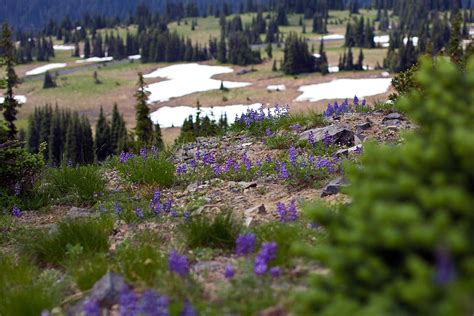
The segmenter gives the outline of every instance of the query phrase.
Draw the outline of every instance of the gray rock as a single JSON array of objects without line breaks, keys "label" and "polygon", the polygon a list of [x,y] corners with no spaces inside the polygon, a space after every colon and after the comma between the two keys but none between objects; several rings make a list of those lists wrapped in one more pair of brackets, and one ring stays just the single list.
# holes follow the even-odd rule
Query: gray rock
[{"label": "gray rock", "polygon": [[111,272],[107,272],[93,287],[89,296],[89,299],[94,299],[98,301],[101,306],[106,307],[110,307],[118,303],[121,291],[126,283],[125,282],[123,277],[115,273]]},{"label": "gray rock", "polygon": [[187,186],[186,190],[191,193],[192,193],[198,190],[198,183],[196,182],[192,183],[191,183]]},{"label": "gray rock", "polygon": [[371,124],[370,122],[364,122],[366,123],[362,123],[357,125],[356,126],[357,129],[366,130],[370,129],[372,125]]},{"label": "gray rock", "polygon": [[254,182],[245,182],[241,181],[243,182],[238,182],[238,185],[241,187],[245,190],[250,188],[254,188],[257,187],[257,182],[253,181]]},{"label": "gray rock", "polygon": [[73,219],[89,217],[95,215],[93,211],[89,209],[80,208],[76,207],[71,207],[67,213],[66,214],[66,218]]},{"label": "gray rock", "polygon": [[325,186],[321,195],[321,197],[330,196],[330,195],[334,195],[340,192],[341,188],[345,187],[349,185],[349,182],[342,176],[339,177],[331,181]]},{"label": "gray rock", "polygon": [[329,126],[321,128],[317,128],[305,131],[300,136],[300,140],[307,140],[310,133],[312,132],[314,136],[315,142],[319,142],[324,140],[326,134],[328,134],[336,144],[351,146],[354,144],[354,134],[352,131],[345,127],[334,124]]},{"label": "gray rock", "polygon": [[397,119],[393,119],[391,120],[387,120],[383,121],[383,125],[386,126],[398,126],[402,125],[402,121]]},{"label": "gray rock", "polygon": [[383,122],[390,120],[401,120],[405,119],[403,117],[400,113],[394,112],[392,113],[391,113],[384,117]]},{"label": "gray rock", "polygon": [[264,204],[261,204],[261,205],[253,207],[253,208],[248,209],[243,213],[247,216],[251,216],[257,214],[266,214],[266,208]]}]

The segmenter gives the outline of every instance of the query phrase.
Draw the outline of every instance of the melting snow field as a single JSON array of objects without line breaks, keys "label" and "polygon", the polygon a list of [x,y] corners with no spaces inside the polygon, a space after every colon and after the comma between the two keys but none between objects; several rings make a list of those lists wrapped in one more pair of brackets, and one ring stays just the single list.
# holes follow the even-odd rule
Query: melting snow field
[{"label": "melting snow field", "polygon": [[81,60],[77,60],[76,63],[96,62],[108,62],[113,61],[113,57],[101,57],[103,58],[97,57],[92,57],[90,58]]},{"label": "melting snow field", "polygon": [[[146,89],[150,92],[149,101],[150,103],[159,101],[160,102],[168,101],[172,98],[179,97],[197,92],[200,92],[219,89],[221,85],[221,80],[210,79],[213,76],[219,74],[232,73],[233,69],[229,67],[201,65],[195,63],[193,64],[184,64],[174,65],[159,69],[151,73],[144,76],[144,78],[165,78],[169,80],[149,85]],[[234,82],[224,81],[224,88],[236,88],[245,87],[252,84],[243,82]]]},{"label": "melting snow field", "polygon": [[127,59],[132,60],[139,60],[141,59],[141,55],[132,55],[127,57],[129,58]]},{"label": "melting snow field", "polygon": [[34,69],[25,73],[28,76],[38,75],[46,72],[47,71],[54,69],[63,68],[67,66],[67,64],[63,63],[51,63],[53,64],[48,64]]},{"label": "melting snow field", "polygon": [[[378,36],[374,36],[374,40],[375,44],[379,44],[383,47],[389,47],[390,43],[390,36],[388,35],[382,35]],[[414,46],[417,46],[418,44],[419,38],[417,37],[412,37],[412,42]],[[403,40],[404,44],[406,45],[408,41],[408,39],[406,36]]]},{"label": "melting snow field", "polygon": [[53,49],[56,50],[74,50],[75,48],[74,46],[62,45],[53,45]]},{"label": "melting snow field", "polygon": [[283,85],[271,85],[267,87],[267,91],[284,91],[286,90],[286,86],[282,84]]},{"label": "melting snow field", "polygon": [[329,35],[325,35],[321,38],[323,38],[323,40],[333,41],[340,40],[344,40],[345,38],[345,36],[340,34],[331,34]]},{"label": "melting snow field", "polygon": [[[15,99],[21,104],[25,104],[27,100],[28,99],[24,96],[19,95],[15,96]],[[0,97],[0,103],[1,105],[4,101],[4,97]]]},{"label": "melting snow field", "polygon": [[295,100],[298,101],[307,101],[314,102],[326,99],[331,99],[352,98],[355,96],[362,97],[366,97],[384,93],[388,90],[391,84],[391,78],[378,78],[376,79],[337,79],[330,82],[319,84],[309,85],[300,87],[298,91],[302,92],[304,93]]},{"label": "melting snow field", "polygon": [[[185,119],[191,115],[195,117],[197,113],[197,108],[188,106],[170,107],[166,106],[159,109],[151,114],[151,118],[154,123],[159,123],[161,128],[176,127],[181,127]],[[255,104],[251,105],[233,105],[208,108],[210,107],[201,107],[201,117],[208,115],[211,119],[213,118],[217,121],[225,112],[227,115],[228,123],[231,124],[235,121],[236,114],[239,116],[244,113],[249,109],[258,110],[262,105],[260,104]]]}]

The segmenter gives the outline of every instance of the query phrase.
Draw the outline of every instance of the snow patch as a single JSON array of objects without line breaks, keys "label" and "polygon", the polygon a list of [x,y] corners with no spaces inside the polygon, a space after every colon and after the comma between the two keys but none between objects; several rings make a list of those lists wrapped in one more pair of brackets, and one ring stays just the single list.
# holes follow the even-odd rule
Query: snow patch
[{"label": "snow patch", "polygon": [[[146,90],[150,92],[149,98],[149,102],[161,102],[168,101],[173,98],[179,97],[197,92],[201,92],[219,89],[221,85],[221,80],[210,79],[217,74],[232,73],[233,69],[229,67],[202,65],[195,63],[190,64],[178,64],[162,68],[144,76],[144,78],[165,78],[170,80],[152,84],[146,87]],[[237,88],[249,86],[252,83],[242,82],[236,82],[224,81],[223,83],[225,88]]]},{"label": "snow patch", "polygon": [[325,40],[332,41],[330,40],[334,41],[339,40],[344,40],[345,38],[345,36],[340,34],[329,34],[331,35],[326,35],[322,36],[322,39]]},{"label": "snow patch", "polygon": [[129,58],[127,59],[132,60],[139,60],[141,59],[141,55],[132,55],[127,57]]},{"label": "snow patch", "polygon": [[271,85],[267,87],[267,90],[270,91],[284,91],[286,90],[286,86],[282,84],[283,85]]},{"label": "snow patch", "polygon": [[[21,104],[25,104],[27,100],[26,96],[18,95],[13,97],[16,99],[14,100],[16,100]],[[4,101],[4,97],[0,97],[0,103],[1,105]]]},{"label": "snow patch", "polygon": [[65,51],[70,50],[74,50],[75,48],[74,46],[66,45],[53,45],[53,49],[56,50],[63,50]]},{"label": "snow patch", "polygon": [[97,57],[92,57],[90,58],[81,60],[77,60],[76,63],[96,62],[108,62],[113,61],[114,58],[112,57],[101,57],[103,58]]},{"label": "snow patch", "polygon": [[[152,113],[151,114],[151,118],[154,123],[159,123],[161,128],[177,127],[181,127],[185,119],[187,119],[191,114],[194,118],[197,113],[197,108],[188,106],[169,107],[165,106]],[[261,108],[263,104],[254,104],[250,105],[234,105],[215,107],[200,107],[201,117],[208,116],[212,119],[218,120],[222,115],[227,114],[228,123],[231,124],[235,121],[236,116],[239,116],[247,111],[248,109],[257,110]]]},{"label": "snow patch", "polygon": [[356,95],[360,98],[381,94],[386,92],[389,88],[391,84],[391,78],[379,78],[375,79],[337,79],[330,82],[319,84],[309,85],[300,87],[298,91],[304,93],[298,97],[295,101],[307,101],[314,102],[326,99],[332,99],[351,98]]},{"label": "snow patch", "polygon": [[67,64],[63,63],[51,63],[53,64],[48,64],[34,69],[30,71],[26,72],[26,76],[30,76],[42,74],[50,70],[54,69],[63,68],[67,66]]}]

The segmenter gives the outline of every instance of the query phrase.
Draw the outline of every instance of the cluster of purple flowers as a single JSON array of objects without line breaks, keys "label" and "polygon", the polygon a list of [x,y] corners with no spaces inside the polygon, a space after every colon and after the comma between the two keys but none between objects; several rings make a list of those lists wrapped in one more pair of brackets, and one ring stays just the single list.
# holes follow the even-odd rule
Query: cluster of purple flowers
[{"label": "cluster of purple flowers", "polygon": [[248,109],[247,112],[241,115],[240,118],[237,115],[235,121],[238,123],[244,123],[247,127],[255,123],[263,122],[267,119],[271,120],[278,117],[288,115],[289,111],[289,106],[283,107],[276,105],[273,110],[273,114],[271,109],[266,110],[266,114],[263,107],[257,110]]},{"label": "cluster of purple flowers", "polygon": [[301,126],[298,122],[293,125],[290,125],[289,128],[293,131],[298,133],[300,131],[301,127]]},{"label": "cluster of purple flowers", "polygon": [[295,147],[293,145],[289,150],[289,159],[290,163],[294,166],[296,166],[297,160],[297,151]]},{"label": "cluster of purple flowers", "polygon": [[119,159],[120,163],[125,163],[129,160],[135,156],[131,153],[122,151],[119,156]]},{"label": "cluster of purple flowers", "polygon": [[21,212],[19,208],[15,205],[14,207],[13,205],[12,211],[12,215],[18,218],[21,217]]},{"label": "cluster of purple flowers", "polygon": [[[352,113],[354,110],[352,106],[349,103],[348,99],[344,100],[341,104],[340,106],[337,101],[332,105],[333,104],[328,104],[328,106],[326,110],[323,114],[326,118],[330,117],[334,115],[340,115],[346,113]],[[362,100],[362,103],[360,103],[360,99],[355,96],[353,102],[353,103],[356,108],[361,106],[365,107],[366,105],[366,99]]]},{"label": "cluster of purple flowers", "polygon": [[298,214],[294,200],[293,200],[289,203],[288,208],[287,208],[284,203],[278,202],[276,206],[277,208],[277,213],[279,214],[281,223],[282,222],[293,222],[297,220],[298,218]]},{"label": "cluster of purple flowers", "polygon": [[231,265],[230,264],[226,266],[224,272],[224,276],[226,279],[230,279],[234,277],[235,273],[235,268]]},{"label": "cluster of purple flowers", "polygon": [[254,271],[257,275],[261,275],[265,274],[268,270],[268,266],[270,262],[276,258],[277,246],[278,245],[274,242],[267,242],[263,243],[260,250],[257,255],[255,259],[254,266]]},{"label": "cluster of purple flowers", "polygon": [[20,196],[21,192],[21,184],[18,182],[17,182],[14,187],[14,191],[16,196]]},{"label": "cluster of purple flowers", "polygon": [[189,274],[189,266],[187,257],[179,255],[178,251],[173,250],[169,252],[168,259],[168,268],[170,272],[173,272],[183,277]]},{"label": "cluster of purple flowers", "polygon": [[256,235],[253,233],[246,233],[248,234],[243,234],[239,235],[236,241],[236,254],[240,256],[242,256],[255,252],[256,246]]},{"label": "cluster of purple flowers", "polygon": [[187,173],[188,169],[188,168],[186,164],[182,164],[177,166],[176,171],[177,175],[182,175]]}]

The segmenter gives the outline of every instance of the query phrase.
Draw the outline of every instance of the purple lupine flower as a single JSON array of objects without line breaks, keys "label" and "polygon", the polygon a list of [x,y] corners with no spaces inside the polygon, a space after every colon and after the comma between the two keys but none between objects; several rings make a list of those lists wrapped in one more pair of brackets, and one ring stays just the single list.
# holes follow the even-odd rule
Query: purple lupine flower
[{"label": "purple lupine flower", "polygon": [[298,218],[298,213],[296,207],[295,202],[296,201],[292,200],[289,205],[288,208],[287,217],[287,221],[292,222],[296,221]]},{"label": "purple lupine flower", "polygon": [[189,222],[189,221],[191,217],[191,213],[190,212],[186,212],[182,215],[184,216],[184,221],[185,223]]},{"label": "purple lupine flower", "polygon": [[212,172],[213,172],[215,176],[219,176],[222,172],[223,174],[221,167],[218,165],[214,165],[212,168]]},{"label": "purple lupine flower", "polygon": [[441,247],[437,249],[435,256],[436,258],[436,266],[435,279],[436,283],[441,285],[445,285],[450,283],[456,279],[456,274],[455,265],[448,249],[444,247]]},{"label": "purple lupine flower", "polygon": [[135,213],[138,218],[142,219],[144,218],[144,214],[142,208],[139,206],[137,206],[135,210]]},{"label": "purple lupine flower", "polygon": [[266,273],[268,269],[268,265],[270,261],[274,260],[276,258],[277,244],[274,242],[267,242],[263,243],[260,250],[255,259],[254,264],[254,272],[258,275],[262,275]]},{"label": "purple lupine flower", "polygon": [[178,217],[178,215],[177,211],[173,209],[172,211],[171,209],[171,217],[176,218]]},{"label": "purple lupine flower", "polygon": [[293,145],[289,150],[289,157],[290,163],[294,166],[296,165],[297,159],[297,151],[295,147]]},{"label": "purple lupine flower", "polygon": [[169,299],[165,296],[161,296],[153,290],[146,290],[143,295],[140,302],[139,306],[138,311],[140,315],[159,316],[165,316],[169,315],[168,306],[169,308]]},{"label": "purple lupine flower", "polygon": [[289,172],[287,168],[286,167],[285,163],[280,163],[280,178],[284,179],[288,179],[289,177]]},{"label": "purple lupine flower", "polygon": [[330,146],[332,145],[334,141],[332,136],[326,131],[326,133],[324,135],[323,141],[325,145],[329,147]]},{"label": "purple lupine flower", "polygon": [[361,146],[357,146],[354,151],[355,154],[359,155],[363,153],[363,147]]},{"label": "purple lupine flower", "polygon": [[14,191],[16,196],[20,196],[21,192],[21,184],[18,182],[17,182],[14,187]]},{"label": "purple lupine flower", "polygon": [[239,235],[236,241],[236,254],[240,256],[246,255],[255,252],[256,246],[256,235],[253,233],[246,233],[248,234],[243,234]]},{"label": "purple lupine flower", "polygon": [[299,131],[301,127],[298,121],[295,125],[290,125],[290,127],[289,127],[292,131],[296,132],[300,132]]},{"label": "purple lupine flower", "polygon": [[247,171],[251,170],[252,166],[252,164],[250,160],[245,153],[242,157],[242,161],[245,166],[245,167]]},{"label": "purple lupine flower", "polygon": [[21,210],[15,205],[14,207],[13,205],[12,211],[12,215],[18,218],[21,217],[22,213],[21,215]]},{"label": "purple lupine flower", "polygon": [[161,198],[161,193],[159,189],[154,192],[152,199],[150,203],[150,209],[157,215],[159,215],[161,213],[162,205],[160,202]]},{"label": "purple lupine flower", "polygon": [[276,205],[278,216],[279,214],[280,220],[281,222],[285,222],[287,214],[286,206],[281,202],[278,202]]},{"label": "purple lupine flower", "polygon": [[124,285],[120,293],[119,302],[119,315],[122,316],[138,315],[138,298],[134,291],[129,287],[126,285]]},{"label": "purple lupine flower", "polygon": [[122,214],[123,210],[120,206],[118,202],[115,202],[113,207],[116,214],[118,215]]},{"label": "purple lupine flower", "polygon": [[265,135],[268,137],[272,136],[273,134],[270,128],[266,128]]},{"label": "purple lupine flower", "polygon": [[67,167],[72,168],[73,167],[73,163],[71,159],[68,159],[67,163]]},{"label": "purple lupine flower", "polygon": [[358,106],[359,104],[359,98],[356,96],[355,95],[353,101],[354,105]]},{"label": "purple lupine flower", "polygon": [[183,277],[189,274],[189,270],[188,259],[184,256],[179,255],[175,250],[173,250],[169,252],[168,259],[168,268],[170,272],[174,272]]},{"label": "purple lupine flower", "polygon": [[226,279],[230,279],[234,277],[235,273],[235,269],[232,265],[228,265],[225,267],[224,274],[224,275]]},{"label": "purple lupine flower", "polygon": [[265,161],[268,163],[271,163],[272,161],[272,159],[270,155],[268,155],[265,157]]},{"label": "purple lupine flower", "polygon": [[276,278],[280,276],[280,272],[281,272],[279,267],[273,267],[270,269],[270,273],[273,278]]},{"label": "purple lupine flower", "polygon": [[238,172],[241,166],[240,162],[235,162],[234,166],[233,167],[234,172]]},{"label": "purple lupine flower", "polygon": [[310,131],[308,135],[308,141],[310,145],[314,148],[316,144],[316,142],[314,138],[314,134],[313,131]]},{"label": "purple lupine flower", "polygon": [[222,170],[223,173],[225,173],[229,172],[232,167],[234,163],[234,160],[232,158],[228,158]]},{"label": "purple lupine flower", "polygon": [[84,314],[84,316],[101,316],[102,314],[101,308],[97,300],[93,299],[89,299],[85,301],[82,306],[82,310]]},{"label": "purple lupine flower", "polygon": [[163,207],[164,212],[169,213],[171,210],[172,206],[172,202],[170,198],[168,198],[165,203]]},{"label": "purple lupine flower", "polygon": [[191,159],[189,162],[189,164],[193,170],[196,169],[196,161],[195,159]]},{"label": "purple lupine flower", "polygon": [[144,159],[142,160],[147,160],[147,149],[144,147],[140,149],[140,156]]},{"label": "purple lupine flower", "polygon": [[124,163],[126,162],[133,157],[133,154],[131,153],[126,152],[122,151],[119,156],[119,159],[120,163]]},{"label": "purple lupine flower", "polygon": [[197,314],[196,310],[195,309],[189,302],[185,302],[183,309],[180,314],[180,316],[196,316]]},{"label": "purple lupine flower", "polygon": [[159,156],[159,149],[154,145],[152,145],[150,150],[152,155],[152,156],[157,157]]},{"label": "purple lupine flower", "polygon": [[182,175],[186,173],[187,171],[187,165],[185,164],[181,164],[183,165],[179,165],[176,169],[176,172],[178,175]]},{"label": "purple lupine flower", "polygon": [[142,200],[142,196],[139,194],[138,193],[135,197],[136,202],[137,201],[141,201]]},{"label": "purple lupine flower", "polygon": [[202,160],[204,164],[209,165],[211,165],[215,163],[215,159],[214,155],[210,153],[206,153],[203,158]]},{"label": "purple lupine flower", "polygon": [[366,102],[367,103],[365,98],[364,100],[363,98],[362,102],[362,106],[366,106]]}]

